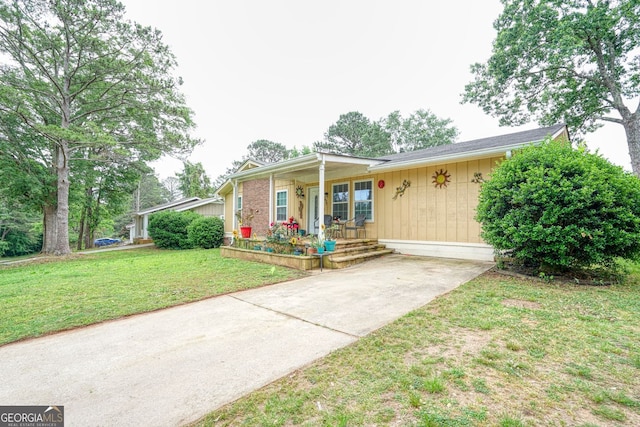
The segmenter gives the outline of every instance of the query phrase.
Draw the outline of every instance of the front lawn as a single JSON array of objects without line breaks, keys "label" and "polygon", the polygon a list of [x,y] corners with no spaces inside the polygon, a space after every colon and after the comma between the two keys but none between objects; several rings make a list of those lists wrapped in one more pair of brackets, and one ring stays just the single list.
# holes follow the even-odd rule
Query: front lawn
[{"label": "front lawn", "polygon": [[208,415],[197,426],[578,426],[640,426],[640,268],[636,264],[627,284],[595,287],[510,277],[494,272],[487,273],[349,346],[339,350],[307,367]]},{"label": "front lawn", "polygon": [[[640,425],[640,264],[635,264],[626,283],[607,286],[562,285],[556,280],[528,280],[491,271],[362,339],[208,415],[197,426],[247,425],[252,426],[630,426]],[[132,250],[76,255],[63,260],[44,260],[0,268],[0,344],[245,289],[288,280],[306,274],[302,271],[219,257],[219,250],[173,251],[141,248]]]},{"label": "front lawn", "polygon": [[71,256],[64,259],[48,259],[36,260],[11,266],[0,266],[0,345],[26,338],[163,308],[227,293],[285,281],[302,276],[303,272],[286,268],[220,257],[219,249],[203,250],[162,250],[154,248],[139,248]]}]

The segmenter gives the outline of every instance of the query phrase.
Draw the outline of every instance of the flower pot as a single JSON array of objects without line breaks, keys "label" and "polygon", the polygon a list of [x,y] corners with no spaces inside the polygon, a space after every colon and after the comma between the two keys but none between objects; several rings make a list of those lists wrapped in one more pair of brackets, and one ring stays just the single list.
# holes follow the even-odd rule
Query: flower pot
[{"label": "flower pot", "polygon": [[317,253],[319,254],[323,254],[325,249],[323,248],[325,247],[321,247],[317,248]]},{"label": "flower pot", "polygon": [[309,247],[307,253],[309,254],[313,254],[317,253],[317,248],[313,247]]},{"label": "flower pot", "polygon": [[336,241],[331,241],[327,240],[324,245],[325,249],[330,252],[335,251]]},{"label": "flower pot", "polygon": [[251,236],[252,227],[246,226],[241,226],[240,229],[242,238],[250,238]]},{"label": "flower pot", "polygon": [[262,247],[259,245],[254,245],[254,250],[255,250],[259,251],[262,250]]}]

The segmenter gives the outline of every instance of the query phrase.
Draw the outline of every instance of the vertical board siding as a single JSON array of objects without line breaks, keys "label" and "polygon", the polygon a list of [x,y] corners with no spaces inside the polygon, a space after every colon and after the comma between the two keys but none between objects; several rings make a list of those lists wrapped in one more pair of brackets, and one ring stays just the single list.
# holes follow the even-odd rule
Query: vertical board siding
[{"label": "vertical board siding", "polygon": [[[403,171],[392,172],[376,175],[374,179],[375,203],[374,223],[370,225],[377,238],[386,239],[472,243],[484,243],[480,237],[481,225],[475,220],[476,210],[481,184],[472,182],[475,173],[479,172],[486,181],[490,178],[491,171],[502,158],[491,158],[455,163],[440,164]],[[451,177],[446,187],[438,188],[433,181],[434,174],[441,169],[447,172]],[[411,184],[404,194],[394,199],[396,189],[402,185],[403,180],[409,180]],[[381,179],[385,181],[385,189],[379,189],[376,182]]]},{"label": "vertical board siding", "polygon": [[428,204],[426,203],[428,195],[428,185],[426,173],[420,173],[420,169],[416,170],[417,174],[415,181],[416,186],[415,190],[417,201],[416,205],[417,205],[416,213],[417,221],[416,234],[415,239],[420,240],[428,240],[429,224],[427,223],[428,213]]}]

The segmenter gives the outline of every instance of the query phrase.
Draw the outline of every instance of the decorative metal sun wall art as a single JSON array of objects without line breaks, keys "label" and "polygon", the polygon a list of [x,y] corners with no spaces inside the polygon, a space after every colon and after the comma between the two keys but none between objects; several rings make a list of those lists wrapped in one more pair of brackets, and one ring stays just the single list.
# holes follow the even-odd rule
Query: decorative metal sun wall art
[{"label": "decorative metal sun wall art", "polygon": [[450,174],[448,174],[447,170],[440,169],[440,170],[435,172],[433,176],[432,176],[435,187],[439,188],[446,187],[447,185],[450,181]]}]

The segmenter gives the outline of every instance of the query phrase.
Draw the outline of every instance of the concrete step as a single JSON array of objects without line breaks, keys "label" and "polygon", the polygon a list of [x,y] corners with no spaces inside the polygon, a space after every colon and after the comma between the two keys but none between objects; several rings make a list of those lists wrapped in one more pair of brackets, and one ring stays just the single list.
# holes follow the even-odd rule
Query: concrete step
[{"label": "concrete step", "polygon": [[367,261],[389,254],[396,252],[391,249],[387,249],[385,245],[378,243],[376,239],[352,239],[344,240],[338,239],[336,246],[336,250],[325,256],[324,263],[324,267],[334,269],[344,268],[356,264]]}]

